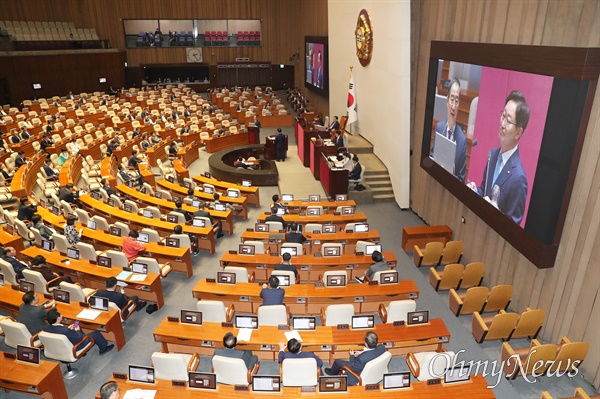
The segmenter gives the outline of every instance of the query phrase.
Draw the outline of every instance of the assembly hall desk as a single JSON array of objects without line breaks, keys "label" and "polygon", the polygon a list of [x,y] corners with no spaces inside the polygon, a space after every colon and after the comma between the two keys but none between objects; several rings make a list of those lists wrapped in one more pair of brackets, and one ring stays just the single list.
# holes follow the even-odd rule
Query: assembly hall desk
[{"label": "assembly hall desk", "polygon": [[64,399],[68,397],[60,367],[58,362],[40,360],[40,365],[34,365],[10,359],[4,357],[4,351],[0,355],[0,387],[7,391],[12,391],[21,392],[27,395],[49,399]]}]

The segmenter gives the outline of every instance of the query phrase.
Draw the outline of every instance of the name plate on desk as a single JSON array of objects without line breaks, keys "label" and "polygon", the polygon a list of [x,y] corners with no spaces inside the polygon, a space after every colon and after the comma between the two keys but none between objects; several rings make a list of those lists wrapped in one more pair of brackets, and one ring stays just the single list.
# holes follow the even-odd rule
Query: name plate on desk
[{"label": "name plate on desk", "polygon": [[3,354],[5,358],[10,359],[14,359],[12,360],[16,359],[16,355],[12,353],[4,352]]},{"label": "name plate on desk", "polygon": [[307,265],[301,265],[300,268],[301,271],[307,271],[309,270],[309,266]]},{"label": "name plate on desk", "polygon": [[380,385],[378,384],[369,384],[365,385],[365,391],[380,390]]},{"label": "name plate on desk", "polygon": [[279,256],[280,255],[276,252],[272,252],[271,251],[270,256],[275,257]]},{"label": "name plate on desk", "polygon": [[234,385],[234,391],[249,391],[249,386],[245,385]]},{"label": "name plate on desk", "polygon": [[88,308],[90,307],[89,303],[85,302],[79,302],[79,305],[84,308]]},{"label": "name plate on desk", "polygon": [[353,265],[346,265],[346,267],[344,268],[349,269],[353,269]]},{"label": "name plate on desk", "polygon": [[403,326],[405,325],[405,321],[401,320],[399,321],[394,321],[393,324],[395,326]]},{"label": "name plate on desk", "polygon": [[365,255],[363,251],[358,251],[360,252],[356,252],[356,256],[363,256]]},{"label": "name plate on desk", "polygon": [[338,330],[349,330],[350,327],[349,324],[338,324],[337,327]]},{"label": "name plate on desk", "polygon": [[278,330],[290,330],[290,326],[289,325],[281,324],[279,325],[278,326]]},{"label": "name plate on desk", "polygon": [[234,254],[234,255],[238,253],[236,250],[229,250],[228,253],[230,254]]},{"label": "name plate on desk", "polygon": [[247,228],[246,231],[249,232],[254,232],[254,228]]},{"label": "name plate on desk", "polygon": [[[266,265],[264,264],[257,264],[256,267],[256,269],[266,269]],[[277,256],[277,254],[274,255]]]},{"label": "name plate on desk", "polygon": [[379,283],[379,282],[375,280],[376,281],[370,281],[369,280],[368,285],[372,286],[370,285],[378,285]]},{"label": "name plate on desk", "polygon": [[216,283],[216,279],[214,278],[207,278],[206,281],[208,283]]},{"label": "name plate on desk", "polygon": [[177,317],[172,317],[171,316],[167,317],[168,321],[171,322],[179,322],[179,318]]},{"label": "name plate on desk", "polygon": [[116,379],[122,380],[126,380],[128,379],[128,375],[124,373],[113,372],[113,378]]},{"label": "name plate on desk", "polygon": [[176,380],[172,380],[172,386],[177,387],[186,387],[186,381]]},{"label": "name plate on desk", "polygon": [[322,288],[324,287],[324,283],[322,282],[316,282],[315,284],[315,288]]},{"label": "name plate on desk", "polygon": [[222,321],[221,326],[227,328],[231,328],[233,327],[233,323],[229,322],[223,322]]},{"label": "name plate on desk", "polygon": [[316,386],[302,386],[301,388],[301,392],[304,393],[312,393],[316,392]]}]

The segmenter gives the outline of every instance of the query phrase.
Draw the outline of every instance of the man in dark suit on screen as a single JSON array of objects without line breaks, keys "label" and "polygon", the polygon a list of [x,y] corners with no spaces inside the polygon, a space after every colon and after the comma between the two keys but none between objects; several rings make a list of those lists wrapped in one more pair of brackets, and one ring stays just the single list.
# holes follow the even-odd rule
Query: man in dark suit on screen
[{"label": "man in dark suit on screen", "polygon": [[506,98],[504,110],[500,118],[499,139],[500,147],[489,151],[487,164],[485,168],[481,185],[477,187],[472,181],[467,185],[481,196],[488,198],[494,193],[494,200],[499,210],[518,224],[522,221],[524,213],[528,187],[528,181],[520,157],[518,143],[528,124],[530,116],[530,109],[523,95],[515,90]]}]

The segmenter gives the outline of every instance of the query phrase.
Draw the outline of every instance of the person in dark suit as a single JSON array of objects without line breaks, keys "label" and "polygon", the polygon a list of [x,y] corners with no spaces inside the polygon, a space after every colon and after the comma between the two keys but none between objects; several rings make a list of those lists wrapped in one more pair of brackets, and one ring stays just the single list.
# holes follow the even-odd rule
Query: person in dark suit
[{"label": "person in dark suit", "polygon": [[[118,287],[117,284],[118,280],[114,277],[108,277],[105,282],[106,289],[97,291],[93,296],[108,298],[110,302],[114,303],[122,310],[128,305],[129,300],[133,300],[136,305],[136,312],[141,310],[148,304],[144,301],[140,301],[138,296],[134,296],[128,297],[123,293],[117,291]],[[123,317],[126,318],[129,314],[126,309],[123,313]]]},{"label": "person in dark suit", "polygon": [[47,266],[45,257],[41,255],[36,255],[31,262],[31,270],[34,271],[39,272],[42,276],[48,283],[48,287],[58,287],[61,282],[73,283],[73,280],[68,276],[66,276],[62,273],[58,273],[54,272]]},{"label": "person in dark suit", "polygon": [[103,189],[105,190],[109,197],[112,195],[117,195],[117,192],[112,188],[108,185],[107,180],[103,178],[100,183],[101,183]]},{"label": "person in dark suit", "polygon": [[19,136],[17,131],[15,130],[14,129],[11,133],[10,140],[12,144],[18,144],[21,140],[20,136]]},{"label": "person in dark suit", "polygon": [[233,333],[229,332],[223,337],[223,342],[224,348],[219,348],[215,349],[214,354],[216,356],[220,356],[239,359],[243,359],[245,364],[248,369],[252,368],[258,361],[258,356],[253,355],[252,351],[248,350],[239,350],[235,348],[237,344],[237,339]]},{"label": "person in dark suit", "polygon": [[55,232],[56,231],[50,228],[45,225],[44,224],[40,215],[38,214],[34,214],[31,219],[31,224],[28,228],[36,228],[39,232],[43,239],[49,240],[52,241],[52,236]]},{"label": "person in dark suit", "polygon": [[272,203],[270,207],[271,208],[275,207],[278,211],[278,209],[283,209],[287,214],[288,212],[285,206],[281,203],[280,198],[278,194],[274,194],[272,197]]},{"label": "person in dark suit", "polygon": [[139,165],[142,161],[141,159],[137,157],[137,152],[136,150],[132,150],[132,155],[129,157],[128,162],[128,167],[132,167],[139,173],[137,174],[141,174],[140,170]]},{"label": "person in dark suit", "polygon": [[286,229],[287,225],[287,224],[284,219],[280,216],[277,215],[277,207],[273,206],[271,209],[271,215],[267,216],[265,219],[265,221],[277,221],[282,223],[284,229]]},{"label": "person in dark suit", "polygon": [[74,99],[75,97],[72,92],[73,91],[69,91],[68,96],[67,94],[66,99]]},{"label": "person in dark suit", "polygon": [[278,270],[291,271],[293,272],[297,280],[299,276],[296,266],[295,266],[291,264],[291,260],[292,256],[288,253],[284,253],[282,256],[282,262],[275,265],[274,270]]},{"label": "person in dark suit", "polygon": [[279,347],[278,362],[281,363],[286,359],[310,358],[314,358],[316,360],[317,366],[320,370],[323,364],[322,360],[312,352],[302,352],[302,343],[295,338],[291,338],[287,343],[288,352],[285,352],[285,346],[284,342],[279,342]]},{"label": "person in dark suit", "polygon": [[23,151],[19,151],[17,157],[16,155],[14,162],[16,170],[17,169],[28,162],[27,158],[25,156]]},{"label": "person in dark suit", "polygon": [[350,172],[349,176],[349,180],[358,180],[360,177],[362,171],[362,167],[359,162],[359,159],[355,154],[352,159],[353,166],[351,171]]},{"label": "person in dark suit", "polygon": [[37,212],[37,205],[33,205],[27,196],[20,197],[20,204],[18,210],[17,218],[20,220],[24,220],[31,221],[32,216]]},{"label": "person in dark suit", "polygon": [[[460,84],[459,80],[455,78],[451,83],[447,96],[447,120],[441,121],[436,125],[435,132],[438,133],[456,143],[456,148],[454,164],[454,170],[453,174],[463,183],[466,176],[466,137],[460,125],[456,124],[460,97]],[[437,135],[434,135],[434,143],[432,149],[432,155],[434,154],[435,146],[435,142]]]},{"label": "person in dark suit", "polygon": [[40,142],[41,149],[45,152],[47,148],[53,146],[54,144],[53,140],[49,136],[48,134],[45,134],[43,139]]},{"label": "person in dark suit", "polygon": [[[126,183],[130,180],[134,180],[134,177],[129,174],[123,167],[120,163],[118,166],[119,174],[125,183]],[[143,184],[143,180],[142,176],[137,175],[139,176],[135,176],[136,184],[140,186]]]},{"label": "person in dark suit", "polygon": [[50,301],[47,305],[37,306],[40,300],[38,295],[33,291],[27,291],[22,298],[23,303],[19,307],[19,314],[17,318],[17,322],[24,324],[30,333],[30,334],[34,335],[43,330],[46,325],[45,320],[49,310],[54,306],[55,302],[54,300]]},{"label": "person in dark suit", "polygon": [[262,306],[273,305],[283,305],[283,299],[285,294],[285,290],[279,288],[279,279],[275,276],[270,276],[268,282],[268,286],[266,283],[262,285],[262,289],[260,295],[261,298],[263,298]]},{"label": "person in dark suit", "polygon": [[[212,226],[213,225],[215,224],[213,216],[207,211],[203,208],[199,208],[199,210],[195,212],[194,212],[193,216],[196,217],[205,217],[209,219]],[[216,238],[221,238],[225,235],[222,231],[222,222],[220,219],[217,223],[217,232]]]},{"label": "person in dark suit", "polygon": [[285,162],[286,155],[285,146],[285,140],[286,136],[282,133],[282,129],[281,128],[277,128],[277,135],[275,136],[276,156],[276,160],[278,161]]},{"label": "person in dark suit", "polygon": [[340,124],[338,120],[338,116],[334,116],[334,120],[333,121],[330,125],[327,130],[330,131],[338,131],[340,128]]},{"label": "person in dark suit", "polygon": [[21,134],[20,135],[23,140],[28,140],[31,136],[27,129],[27,126],[23,126],[21,130]]},{"label": "person in dark suit", "polygon": [[67,183],[66,186],[59,188],[58,195],[59,199],[67,202],[70,204],[74,204],[80,207],[81,205],[78,198],[78,192],[74,188],[73,183]]},{"label": "person in dark suit", "polygon": [[43,167],[44,171],[45,172],[47,177],[55,181],[59,180],[58,179],[59,173],[58,175],[57,171],[52,168],[52,160],[50,159],[46,159]]},{"label": "person in dark suit", "polygon": [[23,274],[23,270],[27,269],[28,265],[24,262],[20,261],[16,258],[16,251],[14,247],[4,247],[4,253],[3,260],[7,262],[12,266],[14,271],[20,280],[24,278]]},{"label": "person in dark suit", "polygon": [[63,318],[61,314],[56,310],[54,309],[50,311],[49,310],[47,318],[50,325],[45,326],[43,330],[49,333],[65,335],[73,345],[85,340],[81,344],[76,347],[76,351],[82,349],[89,344],[89,339],[83,339],[87,337],[93,339],[95,345],[98,346],[100,355],[102,355],[110,351],[114,348],[114,344],[108,344],[107,340],[102,335],[100,331],[94,331],[87,335],[80,330],[79,326],[75,327],[71,324],[68,328],[62,324]]},{"label": "person in dark suit", "polygon": [[530,114],[530,109],[523,95],[515,90],[506,97],[505,107],[500,119],[499,139],[501,147],[490,150],[489,159],[485,168],[481,185],[477,188],[474,182],[470,182],[468,186],[486,199],[494,193],[493,202],[497,204],[499,210],[512,219],[515,223],[520,224],[524,216],[528,185],[527,178],[519,155],[518,143],[528,125]]},{"label": "person in dark suit", "polygon": [[253,122],[255,127],[259,129],[261,128],[261,123],[257,116],[255,115],[253,118]]},{"label": "person in dark suit", "polygon": [[[362,351],[349,350],[350,357],[349,361],[338,359],[335,360],[331,368],[327,368],[324,370],[327,375],[339,375],[342,367],[347,366],[353,371],[360,375],[367,363],[383,354],[386,350],[383,344],[378,344],[378,336],[373,332],[367,332],[365,338],[365,349]],[[348,378],[348,385],[350,386],[357,385],[358,381],[352,374],[347,374]]]},{"label": "person in dark suit", "polygon": [[305,236],[300,232],[299,225],[295,223],[291,223],[288,227],[288,231],[285,236],[285,241],[291,243],[298,243],[302,244],[303,243],[307,240]]},{"label": "person in dark suit", "polygon": [[[387,262],[380,251],[373,251],[372,256],[371,254],[372,259],[375,263],[371,264],[368,270],[364,274],[370,278],[372,278],[376,272],[389,270]],[[361,278],[357,276],[354,278],[360,283],[364,283],[364,278],[365,277]]]},{"label": "person in dark suit", "polygon": [[176,209],[173,210],[173,212],[179,213],[183,215],[184,215],[186,222],[187,222],[191,221],[193,217],[192,216],[189,212],[183,209],[182,208],[182,202],[180,201],[176,201],[175,203]]},{"label": "person in dark suit", "polygon": [[239,168],[247,169],[248,167],[244,161],[244,158],[240,156],[237,160],[234,165],[234,167]]},{"label": "person in dark suit", "polygon": [[339,148],[344,146],[343,136],[342,138],[341,134],[339,130],[336,130],[336,137],[334,143],[335,146]]}]

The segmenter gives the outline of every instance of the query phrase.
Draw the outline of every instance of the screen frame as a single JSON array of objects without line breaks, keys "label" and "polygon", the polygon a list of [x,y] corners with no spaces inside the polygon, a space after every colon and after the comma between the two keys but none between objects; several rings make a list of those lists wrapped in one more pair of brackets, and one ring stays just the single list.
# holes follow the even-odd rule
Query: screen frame
[{"label": "screen frame", "polygon": [[[258,316],[256,315],[235,315],[235,322],[234,324],[236,328],[243,328],[258,329],[259,327],[258,320]],[[256,327],[238,327],[238,325],[237,321],[239,317],[250,318],[256,321]]]},{"label": "screen frame", "polygon": [[[347,277],[346,275],[340,275],[327,275],[326,278],[325,285],[328,287],[344,287],[348,284]],[[343,280],[343,284],[330,284],[331,279],[335,279],[333,278],[342,278]]]},{"label": "screen frame", "polygon": [[[192,371],[188,372],[188,387],[189,389],[210,390],[217,390],[216,375],[215,373],[209,373],[195,372]],[[191,386],[192,377],[197,375],[200,376],[207,376],[211,381],[208,387],[201,387]]]},{"label": "screen frame", "polygon": [[[292,329],[300,331],[311,331],[316,330],[316,317],[314,316],[299,316],[297,317],[292,317],[291,323]],[[312,322],[313,327],[311,329],[309,325],[309,329],[301,328],[297,328],[294,321],[298,319],[307,319],[309,320],[309,324]]]},{"label": "screen frame", "polygon": [[[318,389],[319,393],[347,393],[348,391],[348,386],[347,375],[337,375],[335,376],[319,376],[318,381]],[[341,385],[345,388],[342,390],[322,390],[321,387],[325,381],[329,379],[342,379],[346,381],[345,384]]]},{"label": "screen frame", "polygon": [[[417,325],[428,324],[429,322],[429,310],[421,310],[423,311],[419,311],[407,312],[407,317],[406,324],[409,326],[413,325]],[[413,321],[412,317],[410,316],[414,314],[421,314],[425,315],[425,320],[423,321]]]},{"label": "screen frame", "polygon": [[[52,291],[53,299],[57,302],[68,304],[70,304],[70,292],[65,290],[58,289],[54,289],[56,290]],[[57,298],[57,294],[61,294],[66,295],[66,297],[67,301],[59,300],[61,299]]]},{"label": "screen frame", "polygon": [[[411,373],[409,372],[395,372],[393,373],[386,373],[383,375],[382,384],[382,389],[385,390],[391,390],[406,389],[411,387],[411,383],[410,378]],[[394,375],[399,375],[408,376],[408,384],[407,386],[397,387],[393,387],[387,386],[385,382],[387,376],[396,376]]]},{"label": "screen frame", "polygon": [[[202,312],[196,310],[192,310],[182,309],[180,312],[180,322],[183,324],[195,325],[202,326],[203,320],[202,316]],[[199,317],[199,322],[192,322],[184,321],[184,316],[186,312],[197,314]]]},{"label": "screen frame", "polygon": [[[277,393],[281,392],[282,383],[281,376],[277,375],[252,375],[252,381],[251,386],[252,392],[270,392]],[[275,390],[256,390],[254,386],[255,384],[255,380],[262,379],[267,379],[270,378],[274,380],[277,379],[279,384],[277,389]]]},{"label": "screen frame", "polygon": [[[329,61],[328,40],[328,36],[305,36],[304,45],[304,56],[302,59],[302,63],[304,72],[303,75],[304,87],[321,95],[327,97],[329,96]],[[307,81],[307,74],[306,59],[308,55],[306,52],[308,43],[319,44],[324,46],[322,63],[323,67],[323,89],[313,84],[309,84]],[[314,55],[315,59],[318,56]]]},{"label": "screen frame", "polygon": [[[356,315],[352,316],[351,329],[355,330],[374,329],[375,327],[375,315],[371,314],[366,314],[368,315]],[[365,327],[355,327],[355,320],[358,320],[363,318],[367,318],[367,320],[371,320],[372,321],[372,325],[370,328],[369,326]]]},{"label": "screen frame", "polygon": [[[156,384],[155,368],[151,367],[133,365],[129,364],[128,380],[133,382],[147,384],[152,384],[150,385]],[[151,381],[143,381],[135,379],[131,379],[131,372],[132,368],[142,369],[146,369],[148,371],[152,371],[153,380]]]},{"label": "screen frame", "polygon": [[[22,345],[17,345],[17,360],[20,362],[36,365],[40,365],[40,348],[31,347]],[[23,354],[24,352],[28,352],[30,351],[34,354],[34,358],[33,361],[29,360],[24,360],[23,358]]]}]

